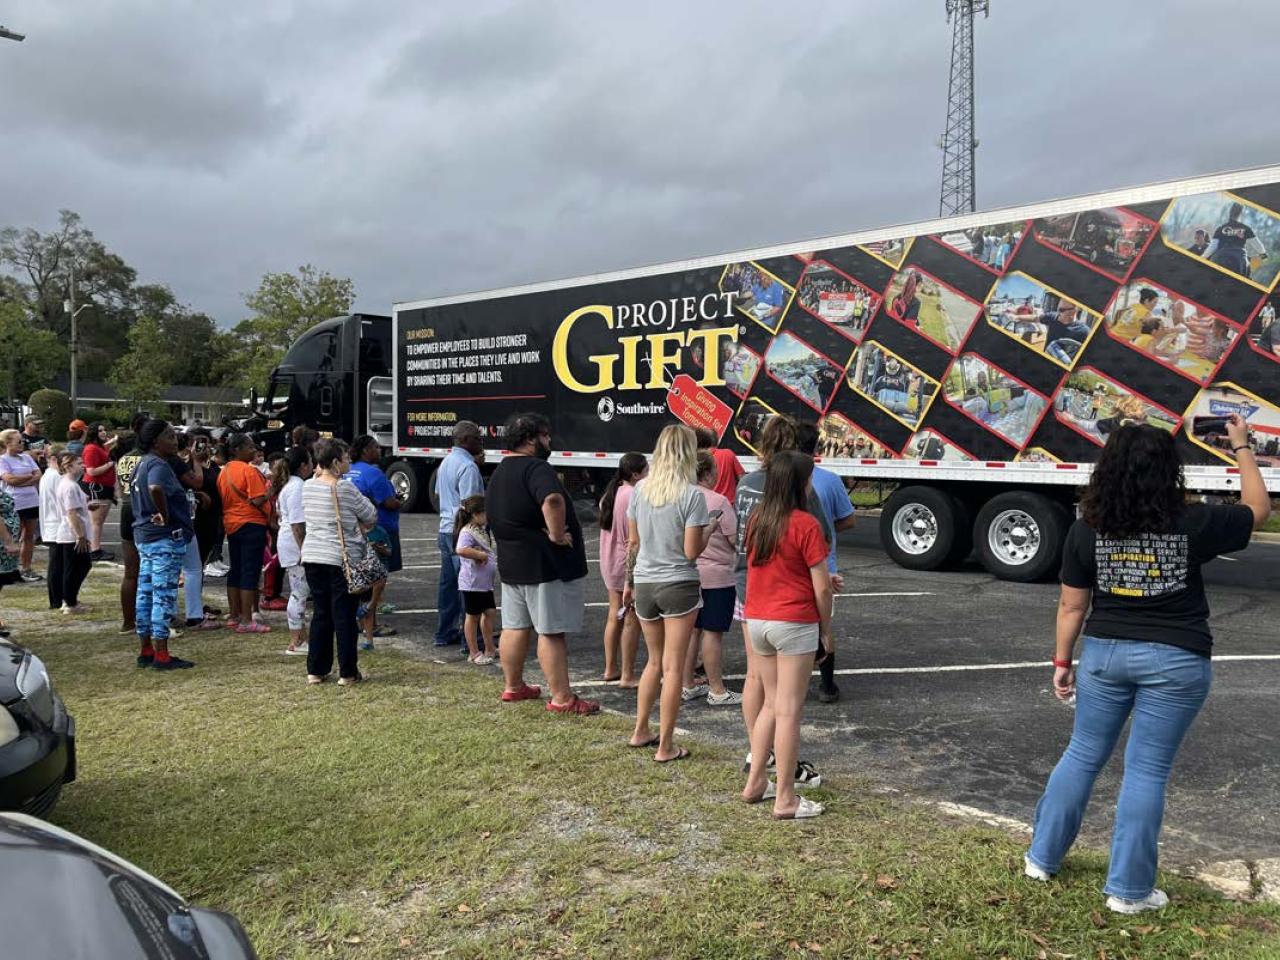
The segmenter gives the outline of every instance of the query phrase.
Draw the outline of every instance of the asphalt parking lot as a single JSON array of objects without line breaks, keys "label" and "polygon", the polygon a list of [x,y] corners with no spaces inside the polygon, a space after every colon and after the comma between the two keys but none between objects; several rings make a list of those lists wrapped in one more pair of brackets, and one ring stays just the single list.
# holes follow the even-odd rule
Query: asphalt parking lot
[{"label": "asphalt parking lot", "polygon": [[[1027,822],[1050,770],[1070,735],[1072,709],[1057,701],[1049,689],[1057,586],[1011,584],[994,579],[979,568],[928,574],[905,571],[887,560],[877,543],[875,519],[868,518],[840,539],[840,570],[846,575],[844,592],[837,601],[837,676],[843,696],[830,706],[811,698],[806,708],[803,752],[823,770],[859,775],[925,799],[952,802]],[[1258,543],[1205,569],[1216,639],[1214,691],[1184,746],[1173,775],[1164,830],[1166,863],[1280,857],[1280,544]],[[387,597],[401,609],[386,621],[398,628],[402,638],[461,667],[493,671],[495,709],[499,688],[499,669],[464,667],[458,648],[432,648],[439,564],[433,515],[406,515],[402,526],[406,570],[392,581]],[[604,659],[599,641],[606,613],[606,594],[592,563],[583,633],[570,638],[571,670],[579,691],[614,710],[634,711],[634,693],[599,683]],[[680,726],[698,738],[709,738],[746,751],[740,709],[697,702],[682,709]],[[1111,823],[1122,759],[1117,756],[1101,778],[1084,828],[1085,841],[1105,847]],[[737,629],[725,639],[725,668],[727,677],[740,676],[746,665]],[[597,554],[598,529],[587,525],[589,558]],[[528,674],[534,683],[539,672],[531,655]]]}]

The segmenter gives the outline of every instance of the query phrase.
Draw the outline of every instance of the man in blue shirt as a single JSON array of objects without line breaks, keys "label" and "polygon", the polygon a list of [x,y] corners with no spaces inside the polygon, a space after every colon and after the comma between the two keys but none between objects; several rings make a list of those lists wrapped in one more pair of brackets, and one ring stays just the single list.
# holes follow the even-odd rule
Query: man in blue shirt
[{"label": "man in blue shirt", "polygon": [[438,540],[441,568],[438,593],[438,623],[435,639],[435,646],[459,645],[462,641],[461,624],[463,609],[457,583],[460,562],[454,553],[454,530],[455,516],[465,498],[484,494],[484,485],[475,457],[484,450],[481,430],[473,421],[461,420],[454,426],[452,450],[441,462],[435,473],[435,480],[439,506],[439,525]]},{"label": "man in blue shirt", "polygon": [[[843,579],[837,572],[837,555],[836,540],[839,532],[853,527],[855,522],[854,510],[847,490],[841,478],[830,471],[815,465],[811,479],[811,485],[827,519],[836,534],[831,541],[827,561],[828,570],[832,577],[833,592],[837,593],[843,588]],[[819,690],[819,701],[826,703],[836,702],[840,696],[839,689],[834,680],[834,655],[828,655],[820,665],[821,678]],[[812,457],[816,451],[819,433],[814,424],[800,423],[797,430],[797,441],[800,452]]]},{"label": "man in blue shirt", "polygon": [[[753,303],[751,310],[758,320],[765,321],[775,317],[781,312],[785,298],[785,293],[781,283],[761,274],[753,285],[752,290]],[[766,305],[768,309],[759,309],[760,305]]]},{"label": "man in blue shirt", "polygon": [[[345,476],[377,508],[377,523],[386,534],[391,553],[382,560],[389,574],[402,570],[399,518],[403,502],[397,495],[393,486],[379,465],[381,449],[376,439],[369,435],[362,435],[354,440],[350,449],[351,468]],[[373,636],[391,636],[396,631],[383,629],[377,626],[377,602],[374,598],[367,615],[373,618]]]}]

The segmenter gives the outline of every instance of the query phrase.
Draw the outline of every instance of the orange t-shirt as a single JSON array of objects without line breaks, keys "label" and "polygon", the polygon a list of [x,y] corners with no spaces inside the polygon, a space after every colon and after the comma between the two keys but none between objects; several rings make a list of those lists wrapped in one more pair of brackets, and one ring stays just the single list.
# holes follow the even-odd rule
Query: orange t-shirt
[{"label": "orange t-shirt", "polygon": [[240,461],[230,461],[221,471],[218,477],[218,489],[223,505],[223,520],[226,533],[231,534],[250,522],[268,527],[270,520],[269,506],[265,503],[260,507],[252,504],[248,500],[268,494],[267,482],[259,470],[252,464]]}]

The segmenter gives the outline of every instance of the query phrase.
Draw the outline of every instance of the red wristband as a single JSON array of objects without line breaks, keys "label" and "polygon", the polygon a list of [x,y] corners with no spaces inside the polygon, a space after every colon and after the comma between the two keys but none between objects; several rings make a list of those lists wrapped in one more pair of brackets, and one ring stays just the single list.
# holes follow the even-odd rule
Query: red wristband
[{"label": "red wristband", "polygon": [[1059,659],[1055,657],[1052,660],[1052,665],[1056,668],[1071,668],[1073,664],[1071,659]]}]

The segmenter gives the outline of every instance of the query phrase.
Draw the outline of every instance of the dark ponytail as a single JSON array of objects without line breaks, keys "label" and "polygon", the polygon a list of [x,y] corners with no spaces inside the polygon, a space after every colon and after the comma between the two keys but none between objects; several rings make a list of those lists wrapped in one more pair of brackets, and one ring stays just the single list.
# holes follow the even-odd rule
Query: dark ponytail
[{"label": "dark ponytail", "polygon": [[485,512],[485,497],[481,495],[477,495],[464,498],[455,514],[453,539],[455,550],[463,528],[467,527],[476,515]]},{"label": "dark ponytail", "polygon": [[611,479],[600,502],[600,528],[605,531],[612,531],[615,505],[618,488],[624,483],[634,482],[647,469],[647,460],[643,454],[631,452],[622,456],[615,474]]}]

